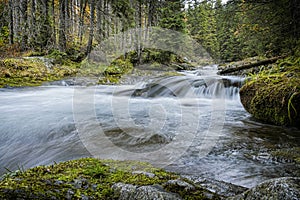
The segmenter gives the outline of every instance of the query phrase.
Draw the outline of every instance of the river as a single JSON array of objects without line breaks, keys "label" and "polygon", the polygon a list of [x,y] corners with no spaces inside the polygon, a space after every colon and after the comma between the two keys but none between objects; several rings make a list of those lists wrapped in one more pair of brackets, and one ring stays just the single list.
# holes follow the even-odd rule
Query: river
[{"label": "river", "polygon": [[131,85],[109,86],[105,85],[86,87],[76,86],[69,86],[63,82],[63,86],[55,85],[27,88],[0,89],[0,175],[8,170],[25,169],[39,165],[47,165],[62,161],[91,156],[124,160],[129,159],[147,161],[163,168],[183,174],[198,175],[228,182],[247,187],[251,187],[267,179],[285,176],[300,176],[299,165],[287,158],[278,156],[277,151],[292,152],[300,147],[300,130],[295,128],[286,128],[264,124],[256,121],[244,109],[240,102],[238,92],[243,80],[238,77],[223,77],[216,75],[216,66],[209,66],[193,71],[182,72],[183,76],[163,77],[153,78]]}]

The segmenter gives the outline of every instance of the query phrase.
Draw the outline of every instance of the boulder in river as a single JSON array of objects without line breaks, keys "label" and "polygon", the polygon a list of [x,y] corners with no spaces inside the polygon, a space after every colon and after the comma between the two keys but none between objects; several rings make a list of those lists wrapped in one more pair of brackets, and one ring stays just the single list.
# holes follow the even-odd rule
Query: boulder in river
[{"label": "boulder in river", "polygon": [[228,199],[233,200],[258,200],[256,199],[265,200],[296,200],[300,199],[300,179],[299,177],[295,178],[291,177],[286,177],[282,178],[273,179],[266,181],[247,191],[237,196]]}]

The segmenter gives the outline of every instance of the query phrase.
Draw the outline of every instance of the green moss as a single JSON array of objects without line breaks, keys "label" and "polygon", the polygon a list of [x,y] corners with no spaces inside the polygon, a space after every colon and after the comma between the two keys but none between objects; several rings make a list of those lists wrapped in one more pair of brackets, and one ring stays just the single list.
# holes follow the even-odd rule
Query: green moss
[{"label": "green moss", "polygon": [[166,72],[161,75],[161,76],[165,77],[176,76],[184,76],[184,75],[175,71],[168,71],[170,72]]},{"label": "green moss", "polygon": [[300,65],[296,58],[290,58],[280,61],[269,70],[262,70],[258,75],[253,75],[250,80],[240,89],[241,100],[246,110],[256,118],[264,121],[279,125],[299,125],[300,119],[299,110],[300,112],[300,84],[299,86],[300,78]]},{"label": "green moss", "polygon": [[98,77],[102,74],[103,74],[107,66],[100,64],[96,62],[91,61],[87,59],[86,59],[81,62],[79,70],[77,75],[80,76],[87,76]]},{"label": "green moss", "polygon": [[22,52],[22,57],[31,57],[40,56],[44,56],[45,54],[45,52],[41,52],[29,50],[30,51],[27,51],[23,53]]},{"label": "green moss", "polygon": [[98,83],[101,84],[114,84],[118,83],[121,77],[125,74],[130,73],[133,69],[133,65],[130,61],[129,59],[125,59],[122,55],[121,57],[113,61],[104,71],[104,78],[100,79]]},{"label": "green moss", "polygon": [[77,72],[76,66],[64,66],[54,65],[51,69],[46,67],[45,63],[39,59],[28,59],[22,58],[18,59],[14,58],[10,58],[8,59],[0,60],[0,87],[11,87],[34,86],[42,85],[41,84],[46,81],[52,81],[61,79],[65,77],[74,76]]},{"label": "green moss", "polygon": [[[39,166],[22,172],[12,173],[5,175],[0,182],[0,199],[14,199],[18,198],[27,199],[80,199],[84,197],[87,197],[95,199],[113,199],[118,198],[112,189],[112,184],[121,182],[127,184],[132,184],[137,186],[141,186],[158,184],[163,185],[166,190],[180,194],[185,199],[203,199],[203,193],[207,191],[198,188],[192,191],[180,191],[184,189],[164,184],[169,180],[174,180],[180,178],[176,174],[152,167],[150,164],[133,161],[124,161],[100,160],[92,158],[85,158],[77,160],[69,161],[49,166]],[[144,170],[142,171],[155,174],[155,176],[150,177],[142,173],[132,173],[137,170]]]}]

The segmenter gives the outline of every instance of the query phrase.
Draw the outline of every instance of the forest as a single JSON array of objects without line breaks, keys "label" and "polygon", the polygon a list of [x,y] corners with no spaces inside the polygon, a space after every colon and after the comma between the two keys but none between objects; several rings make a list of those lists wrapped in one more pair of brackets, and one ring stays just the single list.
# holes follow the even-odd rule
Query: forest
[{"label": "forest", "polygon": [[79,60],[83,59],[97,44],[109,37],[132,28],[157,26],[177,31],[190,35],[200,43],[213,57],[217,61],[233,61],[255,56],[263,56],[268,57],[285,54],[292,54],[299,42],[300,31],[299,26],[299,2],[295,0],[278,0],[274,1],[264,0],[257,1],[235,0],[230,0],[223,4],[221,0],[186,1],[178,0],[96,0],[1,0],[0,14],[1,18],[0,27],[0,43],[1,57],[19,55],[25,52],[31,52],[35,54],[45,55],[57,50],[72,55],[77,54]]}]

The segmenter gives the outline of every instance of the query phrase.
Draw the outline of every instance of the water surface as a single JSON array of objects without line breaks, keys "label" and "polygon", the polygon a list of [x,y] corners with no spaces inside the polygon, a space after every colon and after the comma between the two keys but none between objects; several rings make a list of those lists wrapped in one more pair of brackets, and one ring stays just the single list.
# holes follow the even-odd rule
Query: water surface
[{"label": "water surface", "polygon": [[248,187],[254,186],[258,183],[271,178],[286,176],[300,176],[299,167],[291,160],[274,156],[274,152],[281,150],[289,152],[300,148],[300,130],[293,128],[285,128],[263,124],[254,120],[244,109],[240,102],[238,93],[242,80],[237,77],[222,77],[215,75],[215,67],[208,67],[195,71],[183,72],[184,76],[154,78],[134,85],[86,87],[51,86],[34,88],[0,89],[0,174],[6,173],[6,169],[15,170],[19,168],[28,168],[39,165],[46,165],[77,158],[93,156],[116,159],[137,159],[151,162],[168,170],[186,174],[199,175],[229,182]]}]

